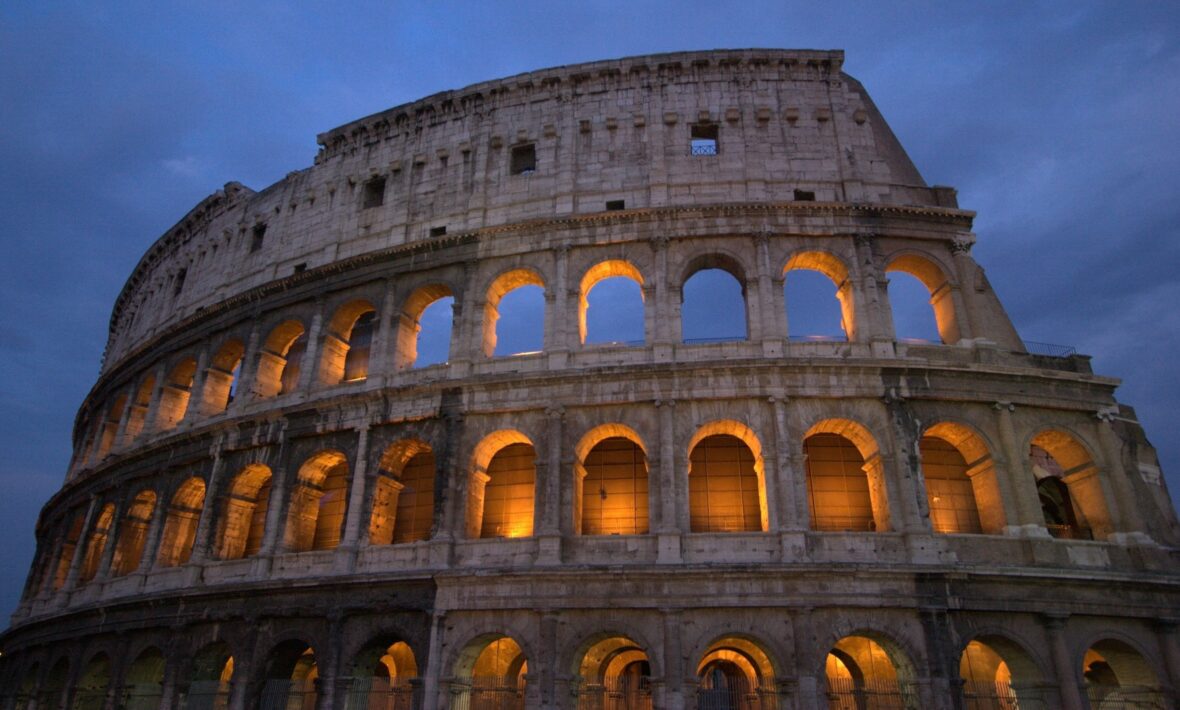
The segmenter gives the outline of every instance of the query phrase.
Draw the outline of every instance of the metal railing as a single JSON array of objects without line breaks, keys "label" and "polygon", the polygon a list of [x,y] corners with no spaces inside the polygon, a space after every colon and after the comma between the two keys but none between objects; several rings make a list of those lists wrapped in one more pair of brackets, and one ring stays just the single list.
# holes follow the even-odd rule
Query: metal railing
[{"label": "metal railing", "polygon": [[877,523],[871,517],[857,516],[823,515],[813,515],[811,526],[813,530],[823,532],[875,532]]},{"label": "metal railing", "polygon": [[1049,710],[1049,706],[1037,691],[1030,689],[1017,689],[1004,682],[964,681],[962,689],[963,705],[964,710]]},{"label": "metal railing", "polygon": [[1116,686],[1097,684],[1092,684],[1085,687],[1091,710],[1165,710],[1168,706],[1161,691],[1153,688],[1141,686]]},{"label": "metal railing", "polygon": [[815,335],[788,335],[789,342],[795,343],[814,342],[848,342],[846,336],[840,335]]},{"label": "metal railing", "polygon": [[714,686],[707,677],[697,691],[697,710],[778,710],[778,696],[774,679],[761,679],[752,682],[745,678],[727,677],[723,686]]},{"label": "metal railing", "polygon": [[392,680],[376,677],[355,677],[350,680],[345,710],[418,710],[422,705],[422,686],[411,678],[399,677]]},{"label": "metal railing", "polygon": [[449,683],[451,698],[450,710],[524,710],[526,684],[523,677],[475,676],[474,677],[454,680]]},{"label": "metal railing", "polygon": [[594,682],[584,681],[579,685],[577,693],[577,710],[652,710],[652,699],[650,679],[645,676],[620,676],[607,678]]},{"label": "metal railing", "polygon": [[1053,357],[1059,357],[1063,358],[1072,356],[1077,354],[1077,350],[1074,346],[1046,343],[1031,341],[1024,341],[1025,348],[1029,354]]},{"label": "metal railing", "polygon": [[717,343],[746,341],[747,335],[735,335],[733,336],[714,336],[691,338],[684,338],[682,343],[689,344]]},{"label": "metal railing", "polygon": [[717,146],[715,142],[704,142],[693,144],[691,147],[690,152],[692,156],[714,156],[718,154]]},{"label": "metal railing", "polygon": [[258,706],[259,710],[315,710],[317,699],[316,685],[314,680],[302,680],[298,681],[282,679],[268,679],[264,684]]},{"label": "metal railing", "polygon": [[916,710],[918,706],[917,694],[909,684],[886,680],[877,680],[855,681],[849,678],[828,678],[825,698],[828,710]]},{"label": "metal railing", "polygon": [[142,683],[127,685],[122,695],[122,703],[118,706],[123,710],[155,710],[159,707],[162,696],[162,686],[158,683]]},{"label": "metal railing", "polygon": [[229,683],[216,680],[199,680],[191,682],[187,691],[182,700],[182,710],[227,710],[229,699]]}]

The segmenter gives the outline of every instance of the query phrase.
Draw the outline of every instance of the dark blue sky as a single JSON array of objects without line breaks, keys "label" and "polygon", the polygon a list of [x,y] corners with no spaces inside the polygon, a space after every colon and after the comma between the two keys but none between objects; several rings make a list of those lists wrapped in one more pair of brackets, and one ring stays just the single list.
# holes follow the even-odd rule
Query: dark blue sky
[{"label": "dark blue sky", "polygon": [[1024,338],[1071,345],[1094,356],[1095,371],[1124,378],[1120,399],[1137,407],[1174,490],[1180,490],[1180,370],[1172,361],[1180,346],[1180,151],[1176,150],[1180,105],[1180,3],[748,3],[637,2],[394,3],[230,2],[6,3],[0,8],[0,379],[0,531],[7,543],[0,550],[0,615],[15,607],[32,552],[36,512],[63,481],[73,415],[97,375],[111,304],[145,248],[200,200],[231,179],[259,189],[313,162],[316,132],[445,89],[548,66],[652,52],[741,47],[844,48],[847,71],[864,83],[929,183],[957,186],[962,207],[979,211],[975,251]]}]

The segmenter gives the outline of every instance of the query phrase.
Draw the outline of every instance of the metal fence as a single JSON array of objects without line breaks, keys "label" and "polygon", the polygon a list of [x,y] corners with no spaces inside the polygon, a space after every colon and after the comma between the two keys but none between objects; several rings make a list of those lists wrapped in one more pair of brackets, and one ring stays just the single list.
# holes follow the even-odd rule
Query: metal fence
[{"label": "metal fence", "polygon": [[79,689],[75,692],[71,710],[101,710],[105,705],[107,693],[106,689],[83,688]]},{"label": "metal fence", "polygon": [[584,682],[579,685],[577,695],[577,710],[652,710],[652,700],[650,679],[645,676],[621,676],[607,678],[601,681]]},{"label": "metal fence", "polygon": [[269,679],[264,683],[259,704],[259,710],[315,710],[317,698],[316,684],[314,680],[307,680],[297,681],[282,679]]},{"label": "metal fence", "polygon": [[1077,350],[1074,346],[1028,341],[1024,341],[1025,348],[1029,354],[1053,357],[1069,357],[1077,354]]},{"label": "metal fence", "polygon": [[1152,688],[1139,686],[1115,686],[1096,684],[1091,684],[1085,687],[1091,710],[1165,710],[1168,706],[1161,691]]},{"label": "metal fence", "polygon": [[350,680],[346,706],[346,710],[419,710],[422,705],[422,685],[409,678],[399,677],[391,681],[387,679],[374,677],[357,677]]},{"label": "metal fence", "polygon": [[229,683],[217,680],[192,681],[183,698],[182,705],[183,710],[227,710],[229,699]]},{"label": "metal fence", "polygon": [[1093,540],[1093,533],[1091,528],[1071,525],[1046,524],[1046,529],[1053,538],[1063,539]]},{"label": "metal fence", "polygon": [[724,686],[713,686],[709,684],[702,684],[697,690],[697,710],[778,710],[778,698],[774,681],[767,679],[752,682],[744,678],[727,677]]},{"label": "metal fence", "polygon": [[962,690],[964,710],[1050,710],[1050,706],[1040,690],[1035,688],[1014,688],[1009,683],[997,682],[965,681]]},{"label": "metal fence", "polygon": [[524,710],[526,684],[523,677],[476,676],[466,679],[453,680],[449,685],[451,693],[451,703],[450,710]]},{"label": "metal fence", "polygon": [[825,698],[828,710],[916,710],[919,706],[916,692],[909,684],[885,680],[856,681],[845,678],[828,678]]},{"label": "metal fence", "polygon": [[139,683],[126,686],[122,695],[122,702],[118,707],[122,710],[155,710],[159,707],[162,696],[162,686],[158,683]]}]

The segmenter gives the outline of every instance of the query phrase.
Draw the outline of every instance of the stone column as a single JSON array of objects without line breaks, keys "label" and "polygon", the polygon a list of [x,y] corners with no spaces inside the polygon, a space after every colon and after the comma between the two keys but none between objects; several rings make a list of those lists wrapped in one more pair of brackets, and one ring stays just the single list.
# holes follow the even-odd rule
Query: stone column
[{"label": "stone column", "polygon": [[201,349],[198,354],[196,368],[193,378],[186,411],[178,424],[183,425],[190,425],[195,421],[205,416],[203,408],[205,385],[208,376],[209,362],[209,353],[207,347]]},{"label": "stone column", "polygon": [[116,433],[112,444],[112,448],[120,448],[126,444],[126,431],[133,409],[137,406],[135,400],[137,393],[137,387],[131,386],[128,392],[124,408],[117,426]]},{"label": "stone column", "polygon": [[1180,688],[1180,643],[1177,639],[1177,630],[1180,625],[1180,619],[1174,618],[1162,618],[1155,621],[1155,630],[1162,654],[1163,664],[1167,674],[1167,682],[1163,684],[1173,693]]},{"label": "stone column", "polygon": [[784,561],[795,561],[805,554],[805,542],[803,534],[808,528],[805,464],[800,451],[792,440],[788,423],[787,400],[786,396],[774,396],[769,398],[773,414],[776,458],[775,472],[777,479],[775,504],[778,517],[778,525]]},{"label": "stone column", "polygon": [[545,661],[543,665],[539,664],[539,676],[541,700],[541,707],[546,709],[557,708],[560,704],[557,699],[556,668],[556,659],[558,658],[557,637],[558,615],[551,611],[541,611],[540,615],[539,624],[540,655]]},{"label": "stone column", "polygon": [[337,609],[332,609],[328,614],[327,644],[328,650],[327,657],[317,656],[317,667],[319,671],[316,710],[336,710],[344,705],[343,700],[347,698],[347,679],[341,679],[341,666],[343,613]]},{"label": "stone column", "polygon": [[289,506],[288,493],[291,488],[291,483],[288,479],[295,476],[288,471],[288,466],[285,461],[283,467],[272,472],[272,483],[268,505],[263,538],[257,557],[270,557],[280,552],[286,530],[286,518]]},{"label": "stone column", "polygon": [[560,564],[562,543],[560,525],[562,492],[564,487],[563,482],[566,472],[561,469],[564,409],[558,405],[547,408],[546,459],[544,467],[538,467],[536,498],[536,509],[539,514],[539,520],[534,533],[538,538],[538,564]]},{"label": "stone column", "polygon": [[857,321],[856,328],[858,335],[857,339],[871,343],[873,354],[877,356],[892,356],[895,337],[891,313],[887,297],[887,288],[888,280],[878,271],[875,259],[874,248],[875,234],[853,234],[852,238],[855,246],[856,260],[854,267],[855,273],[859,273],[857,295],[854,301]]},{"label": "stone column", "polygon": [[210,557],[213,536],[214,524],[218,516],[217,505],[221,493],[223,473],[225,467],[225,463],[220,454],[223,441],[218,441],[215,445],[214,455],[201,512],[194,536],[193,548],[189,561],[189,565],[200,566]]},{"label": "stone column", "polygon": [[315,305],[316,309],[307,336],[307,344],[303,357],[296,390],[301,393],[308,392],[316,382],[320,369],[321,354],[323,349],[322,345],[323,317],[324,301],[322,297],[317,299]]},{"label": "stone column", "polygon": [[153,391],[145,414],[143,427],[141,431],[142,434],[149,434],[159,429],[157,420],[159,415],[160,403],[164,390],[167,385],[166,378],[168,374],[163,363],[157,366],[154,378]]},{"label": "stone column", "polygon": [[948,246],[954,260],[958,286],[955,291],[958,297],[956,305],[960,307],[960,338],[980,339],[981,333],[977,332],[977,322],[981,322],[978,312],[980,308],[973,283],[976,266],[969,253],[974,242],[974,235],[967,234],[954,237]]},{"label": "stone column", "polygon": [[1100,479],[1109,483],[1103,486],[1104,493],[1110,493],[1108,497],[1114,530],[1117,534],[1111,536],[1116,539],[1129,537],[1138,541],[1149,540],[1141,518],[1136,514],[1137,506],[1129,475],[1124,465],[1122,441],[1113,428],[1115,413],[1111,411],[1098,412],[1095,425],[1105,465]]},{"label": "stone column", "polygon": [[997,413],[1000,441],[1007,465],[1001,478],[1007,478],[1009,492],[1015,502],[1016,518],[1008,523],[1008,533],[1028,537],[1048,537],[1033,474],[1027,468],[1028,453],[1019,451],[1012,415],[1015,406],[1008,402],[997,402],[993,407]]},{"label": "stone column", "polygon": [[444,624],[446,615],[446,611],[435,611],[432,617],[430,627],[430,633],[423,688],[424,706],[421,710],[445,710],[449,708],[447,692],[440,682],[444,673],[441,656],[445,630]]},{"label": "stone column", "polygon": [[1069,615],[1065,614],[1045,614],[1042,619],[1049,645],[1063,710],[1083,710],[1088,706],[1083,703],[1078,674],[1070,655],[1063,630]]},{"label": "stone column", "polygon": [[675,421],[675,400],[657,400],[655,404],[659,419],[659,448],[658,481],[653,485],[649,480],[649,506],[654,495],[656,504],[650,511],[655,523],[653,528],[658,537],[658,563],[679,563],[681,559],[680,535],[688,529],[682,527],[677,503],[679,499],[678,490],[682,483],[676,460]]},{"label": "stone column", "polygon": [[159,496],[156,502],[149,525],[139,565],[135,573],[145,575],[154,569],[165,522],[170,503]]},{"label": "stone column", "polygon": [[786,334],[785,306],[780,282],[776,288],[773,268],[770,262],[769,242],[774,233],[769,230],[762,230],[754,235],[757,275],[757,287],[760,339],[763,344],[763,354],[769,357],[781,356],[783,344]]},{"label": "stone column", "polygon": [[254,314],[252,327],[245,346],[241,363],[239,367],[239,377],[234,398],[227,408],[227,412],[235,416],[251,398],[254,388],[260,357],[260,337],[258,319],[258,314]]},{"label": "stone column", "polygon": [[61,590],[67,592],[76,588],[81,567],[85,557],[89,534],[91,534],[98,510],[99,497],[91,494],[88,506],[77,542],[76,542],[66,579]]},{"label": "stone column", "polygon": [[107,534],[103,550],[95,577],[91,583],[103,583],[110,577],[111,566],[118,539],[123,527],[127,522],[124,518],[129,503],[125,498],[116,505]]},{"label": "stone column", "polygon": [[892,472],[894,480],[890,490],[891,524],[894,530],[910,533],[932,533],[925,486],[920,467],[920,457],[917,449],[919,433],[917,424],[905,401],[890,390],[884,401],[888,421],[892,424],[887,428],[887,439],[893,460]]},{"label": "stone column", "polygon": [[568,353],[573,347],[575,338],[571,332],[571,324],[576,324],[576,313],[571,318],[568,280],[568,266],[570,246],[564,243],[556,246],[553,251],[553,256],[555,276],[553,284],[547,286],[545,290],[546,303],[545,326],[543,349],[548,355],[550,369],[564,367]]},{"label": "stone column", "polygon": [[394,371],[394,360],[397,332],[400,314],[395,314],[395,280],[387,279],[384,284],[384,292],[380,310],[377,315],[377,323],[371,345],[368,381],[383,384]]},{"label": "stone column", "polygon": [[346,515],[339,550],[347,559],[347,568],[351,571],[355,566],[358,547],[368,543],[368,528],[362,525],[366,496],[372,489],[373,478],[367,474],[368,454],[369,424],[358,427],[356,455],[349,485],[349,497],[346,510]]},{"label": "stone column", "polygon": [[796,681],[796,695],[794,708],[798,710],[819,710],[818,696],[821,687],[826,687],[826,679],[822,676],[816,677],[816,668],[803,665],[802,661],[808,658],[814,649],[812,647],[816,640],[811,617],[814,611],[811,607],[803,607],[793,611],[791,621],[794,643],[794,670]]},{"label": "stone column", "polygon": [[655,268],[653,275],[655,297],[654,306],[654,331],[651,335],[651,345],[656,347],[655,356],[657,361],[671,360],[672,354],[672,345],[680,341],[679,313],[674,313],[673,302],[674,296],[669,282],[668,265],[668,237],[664,235],[656,235],[650,241],[650,246],[654,253]]},{"label": "stone column", "polygon": [[685,669],[682,660],[681,611],[677,609],[659,609],[663,619],[663,633],[664,701],[661,707],[667,710],[682,710],[686,707],[685,688]]}]

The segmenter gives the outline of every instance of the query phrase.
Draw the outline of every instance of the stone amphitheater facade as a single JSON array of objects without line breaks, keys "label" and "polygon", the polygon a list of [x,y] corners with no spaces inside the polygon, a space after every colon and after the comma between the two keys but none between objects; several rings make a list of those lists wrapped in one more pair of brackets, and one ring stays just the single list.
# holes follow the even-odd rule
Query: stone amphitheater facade
[{"label": "stone amphitheater facade", "polygon": [[[544,70],[437,94],[322,133],[314,163],[258,193],[233,182],[200,203],[146,251],[115,303],[101,375],[79,410],[67,480],[39,517],[36,559],[1,650],[2,708],[20,708],[611,708],[1175,708],[1180,679],[1178,525],[1155,455],[1131,409],[1115,401],[1117,380],[1092,373],[1085,355],[1029,352],[971,254],[973,213],[958,208],[954,189],[927,186],[838,51],[743,50],[645,56]],[[745,295],[744,340],[685,343],[680,319],[686,281],[709,268],[729,273]],[[846,338],[792,339],[783,281],[798,269],[829,276]],[[643,343],[587,343],[588,293],[603,280],[620,276],[639,286]],[[542,351],[497,357],[497,311],[505,294],[529,284],[545,290]],[[941,342],[916,343],[895,337],[888,284],[901,271],[927,286]],[[454,299],[447,362],[416,367],[421,314],[438,299]]]}]

